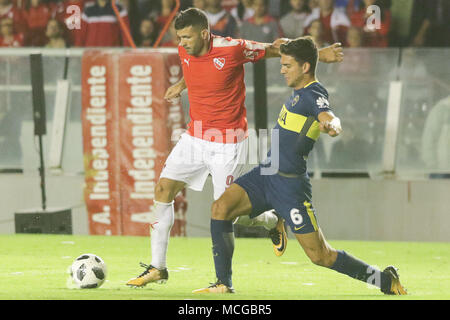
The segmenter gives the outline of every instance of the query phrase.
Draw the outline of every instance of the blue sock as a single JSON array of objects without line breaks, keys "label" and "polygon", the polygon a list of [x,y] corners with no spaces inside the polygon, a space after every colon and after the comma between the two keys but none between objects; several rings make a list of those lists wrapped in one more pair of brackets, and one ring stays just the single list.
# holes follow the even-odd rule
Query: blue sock
[{"label": "blue sock", "polygon": [[211,232],[213,249],[212,248],[215,267],[217,279],[226,286],[232,287],[232,259],[234,248],[234,233],[232,221],[218,220],[211,219]]},{"label": "blue sock", "polygon": [[347,275],[355,279],[360,280],[378,287],[384,292],[389,292],[391,285],[391,278],[387,275],[382,272],[377,268],[369,265],[362,261],[348,254],[344,251],[338,250],[337,258],[334,264],[330,268],[336,271]]}]

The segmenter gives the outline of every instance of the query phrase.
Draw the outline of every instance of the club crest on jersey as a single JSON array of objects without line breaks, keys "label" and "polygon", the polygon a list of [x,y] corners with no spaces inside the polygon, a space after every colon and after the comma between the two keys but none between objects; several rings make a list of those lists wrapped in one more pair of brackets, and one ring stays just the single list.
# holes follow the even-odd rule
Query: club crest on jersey
[{"label": "club crest on jersey", "polygon": [[214,58],[213,61],[215,67],[219,70],[221,70],[225,65],[225,59],[223,58]]}]

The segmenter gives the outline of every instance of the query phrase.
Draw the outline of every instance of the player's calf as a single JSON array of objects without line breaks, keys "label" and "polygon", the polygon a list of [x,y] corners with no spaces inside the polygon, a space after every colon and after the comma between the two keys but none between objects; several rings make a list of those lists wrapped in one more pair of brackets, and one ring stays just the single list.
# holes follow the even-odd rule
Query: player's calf
[{"label": "player's calf", "polygon": [[336,259],[337,252],[328,250],[327,251],[323,250],[312,250],[306,251],[305,249],[305,252],[313,264],[320,266],[329,268],[330,267],[331,267]]}]

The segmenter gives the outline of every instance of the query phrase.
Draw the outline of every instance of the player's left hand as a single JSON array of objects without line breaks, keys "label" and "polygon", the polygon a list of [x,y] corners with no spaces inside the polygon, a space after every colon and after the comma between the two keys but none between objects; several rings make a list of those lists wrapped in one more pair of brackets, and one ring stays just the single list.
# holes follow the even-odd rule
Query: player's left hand
[{"label": "player's left hand", "polygon": [[340,127],[335,127],[330,121],[326,121],[324,122],[320,122],[319,128],[321,132],[327,133],[329,136],[334,137],[338,136],[340,134],[342,130]]},{"label": "player's left hand", "polygon": [[330,46],[323,48],[319,51],[319,60],[322,62],[329,63],[342,62],[344,58],[343,48],[341,43],[335,43]]},{"label": "player's left hand", "polygon": [[181,97],[182,88],[177,84],[175,84],[168,88],[165,93],[164,99],[169,102],[172,102]]}]

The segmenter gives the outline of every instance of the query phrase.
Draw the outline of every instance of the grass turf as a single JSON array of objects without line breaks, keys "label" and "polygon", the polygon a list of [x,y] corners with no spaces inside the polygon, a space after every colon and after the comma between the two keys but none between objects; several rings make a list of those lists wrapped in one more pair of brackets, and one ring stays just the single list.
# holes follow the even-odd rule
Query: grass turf
[{"label": "grass turf", "polygon": [[[409,295],[399,297],[383,295],[378,289],[331,270],[312,265],[294,239],[290,239],[286,252],[280,259],[273,254],[270,239],[258,239],[236,238],[233,267],[233,284],[237,292],[233,295],[191,294],[192,290],[207,286],[215,280],[210,238],[171,238],[168,252],[169,280],[165,285],[152,284],[136,290],[125,286],[126,281],[142,272],[139,262],[150,263],[150,239],[145,237],[68,236],[58,235],[17,235],[0,235],[0,285],[0,299],[5,300],[25,299],[30,300],[118,299],[123,300],[178,300],[187,299],[254,300],[371,299],[450,299],[450,243],[386,242],[340,241],[329,241],[333,247],[344,250],[368,263],[382,268],[391,264],[399,267],[402,284],[407,288]],[[100,289],[70,289],[67,270],[74,259],[84,253],[94,253],[103,258],[108,267],[107,280]]]}]

